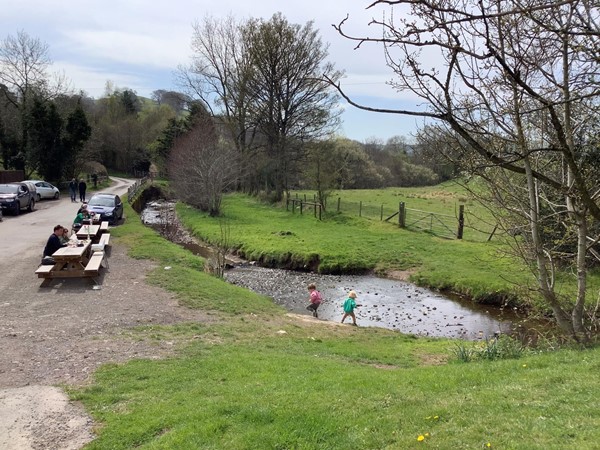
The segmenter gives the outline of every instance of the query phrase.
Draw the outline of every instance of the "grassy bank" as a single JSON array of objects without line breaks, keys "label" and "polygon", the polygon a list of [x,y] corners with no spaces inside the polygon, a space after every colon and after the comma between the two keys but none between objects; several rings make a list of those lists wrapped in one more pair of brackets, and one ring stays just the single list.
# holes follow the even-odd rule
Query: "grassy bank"
[{"label": "grassy bank", "polygon": [[[416,338],[380,329],[354,328],[287,317],[267,299],[217,280],[202,272],[202,260],[160,238],[135,220],[133,211],[128,208],[126,224],[111,231],[116,237],[114,245],[127,245],[133,257],[154,259],[158,268],[149,274],[149,281],[174,292],[184,304],[214,313],[215,321],[208,324],[191,323],[168,327],[147,326],[132,331],[134,339],[174,341],[180,350],[176,356],[162,361],[139,360],[119,365],[105,365],[95,375],[91,385],[71,391],[72,399],[81,400],[99,423],[98,437],[87,449],[408,449],[429,448],[592,449],[600,439],[598,402],[600,350],[575,351],[567,350],[544,354],[528,354],[518,359],[462,364],[448,360],[453,344],[447,340]],[[185,280],[165,274],[185,273]]]},{"label": "grassy bank", "polygon": [[255,199],[241,195],[231,195],[224,198],[224,218],[213,218],[184,205],[178,205],[178,212],[185,225],[199,237],[209,242],[218,242],[223,226],[228,227],[230,244],[247,258],[272,266],[311,267],[318,261],[318,270],[325,273],[354,272],[373,270],[380,273],[392,271],[410,271],[412,281],[434,288],[450,290],[468,295],[476,299],[487,300],[513,296],[516,292],[515,286],[526,286],[534,281],[529,272],[520,262],[506,255],[506,247],[498,242],[476,242],[442,239],[427,234],[408,231],[389,223],[336,214],[319,221],[309,215],[292,214],[284,209],[258,203]]}]

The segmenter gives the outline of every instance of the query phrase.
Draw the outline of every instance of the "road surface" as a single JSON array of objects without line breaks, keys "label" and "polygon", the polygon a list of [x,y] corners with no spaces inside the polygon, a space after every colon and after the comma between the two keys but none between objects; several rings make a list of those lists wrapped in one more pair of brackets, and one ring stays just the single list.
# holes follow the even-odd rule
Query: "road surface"
[{"label": "road surface", "polygon": [[[0,247],[1,251],[0,264],[0,274],[4,274],[7,266],[13,265],[15,258],[22,259],[38,253],[41,259],[42,252],[48,238],[53,232],[54,226],[58,224],[65,226],[70,230],[73,222],[81,203],[72,203],[67,195],[63,194],[60,200],[44,200],[37,202],[34,212],[23,212],[17,216],[6,214],[0,225]],[[125,195],[129,186],[134,183],[134,180],[112,177],[111,178],[115,183],[110,187],[102,190],[102,192],[114,193],[121,196]],[[9,277],[0,276],[0,289],[5,287]],[[88,191],[87,195],[89,199],[93,193]]]}]

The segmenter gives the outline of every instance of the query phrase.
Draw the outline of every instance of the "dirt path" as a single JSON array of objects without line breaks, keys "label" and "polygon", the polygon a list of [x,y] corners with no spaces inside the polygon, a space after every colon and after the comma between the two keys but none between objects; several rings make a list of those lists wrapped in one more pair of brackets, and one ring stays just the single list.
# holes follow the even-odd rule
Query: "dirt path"
[{"label": "dirt path", "polygon": [[[41,288],[34,271],[39,262],[41,251],[56,222],[68,226],[78,206],[65,199],[58,202],[42,202],[35,212],[7,218],[0,225],[0,246],[3,250],[0,260],[0,431],[0,450],[51,449],[76,449],[93,439],[92,421],[79,405],[71,403],[57,385],[84,383],[98,366],[109,361],[118,362],[134,358],[160,358],[173,351],[169,342],[150,343],[129,338],[129,329],[144,324],[168,324],[180,322],[208,320],[203,314],[179,306],[177,301],[170,293],[147,285],[144,280],[147,272],[153,268],[151,262],[132,260],[119,245],[113,246],[109,260],[110,266],[100,280],[101,289],[93,290],[91,280],[55,280],[49,288]],[[125,191],[129,180],[119,180],[118,193]]]}]

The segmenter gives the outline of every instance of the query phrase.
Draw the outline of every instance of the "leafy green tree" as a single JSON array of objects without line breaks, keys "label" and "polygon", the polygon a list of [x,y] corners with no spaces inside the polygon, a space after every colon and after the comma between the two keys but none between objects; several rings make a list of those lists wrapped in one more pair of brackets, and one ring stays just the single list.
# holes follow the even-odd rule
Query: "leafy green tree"
[{"label": "leafy green tree", "polygon": [[34,98],[33,103],[28,116],[27,126],[28,132],[28,139],[27,158],[29,167],[32,171],[36,171],[45,179],[56,181],[62,178],[64,165],[63,148],[61,135],[63,127],[63,121],[57,111],[53,102],[47,102],[39,98]]},{"label": "leafy green tree", "polygon": [[76,108],[71,112],[67,118],[63,140],[63,161],[64,159],[63,175],[68,179],[77,176],[81,165],[81,158],[85,144],[90,138],[92,133],[92,129],[89,123],[86,114],[79,102]]}]

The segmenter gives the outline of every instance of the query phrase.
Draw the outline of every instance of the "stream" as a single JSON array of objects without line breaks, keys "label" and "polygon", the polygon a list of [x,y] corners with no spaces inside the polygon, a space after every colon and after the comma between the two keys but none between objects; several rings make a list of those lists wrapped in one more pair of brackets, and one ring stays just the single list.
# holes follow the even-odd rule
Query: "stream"
[{"label": "stream", "polygon": [[[385,328],[421,336],[459,338],[473,340],[488,338],[498,333],[511,334],[519,330],[521,319],[513,310],[482,305],[458,298],[453,299],[428,289],[419,287],[410,283],[367,275],[330,275],[260,267],[252,263],[232,257],[228,265],[233,267],[225,271],[225,279],[229,282],[249,289],[272,298],[275,303],[294,313],[310,315],[306,308],[309,296],[307,285],[313,282],[322,294],[324,301],[318,309],[319,320],[340,321],[343,313],[342,305],[350,290],[357,292],[357,303],[362,305],[355,310],[358,326]],[[174,218],[173,204],[161,202],[152,202],[147,204],[141,216],[145,224],[165,233],[165,224]],[[211,247],[198,242],[181,229],[176,239],[171,239],[194,253],[210,259],[213,253]]]}]

